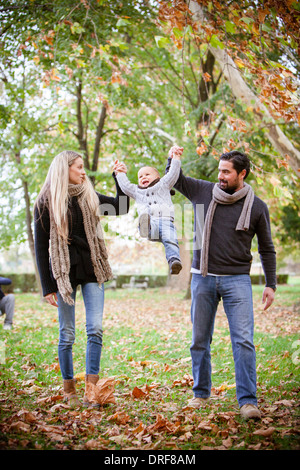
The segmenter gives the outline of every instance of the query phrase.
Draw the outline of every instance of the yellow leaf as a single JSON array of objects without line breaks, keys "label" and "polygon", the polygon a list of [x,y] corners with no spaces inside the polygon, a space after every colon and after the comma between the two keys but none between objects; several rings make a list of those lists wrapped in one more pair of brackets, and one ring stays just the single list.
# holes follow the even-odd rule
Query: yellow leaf
[{"label": "yellow leaf", "polygon": [[258,26],[254,23],[252,25],[252,32],[255,34],[259,35],[259,30]]},{"label": "yellow leaf", "polygon": [[235,63],[237,64],[239,68],[243,68],[244,66],[244,65],[243,61],[239,59],[235,59]]},{"label": "yellow leaf", "polygon": [[85,372],[79,372],[81,373],[77,373],[74,378],[79,381],[84,381],[85,379]]},{"label": "yellow leaf", "polygon": [[59,81],[61,80],[60,77],[59,77],[56,75],[57,71],[55,68],[53,69],[51,69],[50,78],[55,81]]}]

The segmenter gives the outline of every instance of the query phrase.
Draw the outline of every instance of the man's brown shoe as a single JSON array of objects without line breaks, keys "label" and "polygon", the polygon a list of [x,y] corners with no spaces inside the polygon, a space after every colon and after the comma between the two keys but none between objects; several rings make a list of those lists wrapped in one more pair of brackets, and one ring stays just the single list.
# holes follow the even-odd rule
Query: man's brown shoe
[{"label": "man's brown shoe", "polygon": [[189,399],[188,406],[195,408],[200,408],[204,406],[205,406],[209,399],[207,398],[194,397],[194,398],[190,400]]},{"label": "man's brown shoe", "polygon": [[240,408],[240,412],[242,417],[247,420],[250,419],[259,419],[261,418],[261,414],[258,408],[253,404],[245,404]]}]

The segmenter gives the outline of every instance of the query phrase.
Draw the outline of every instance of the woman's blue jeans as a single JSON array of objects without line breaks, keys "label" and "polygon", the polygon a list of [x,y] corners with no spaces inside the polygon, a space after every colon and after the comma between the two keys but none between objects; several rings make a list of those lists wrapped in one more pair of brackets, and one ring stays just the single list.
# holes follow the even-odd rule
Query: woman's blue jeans
[{"label": "woman's blue jeans", "polygon": [[[81,286],[86,313],[86,330],[87,336],[86,359],[86,374],[98,374],[100,367],[100,361],[102,346],[102,338],[103,334],[102,325],[104,301],[104,285],[100,286],[96,283],[86,283]],[[74,305],[70,305],[64,302],[58,291],[57,293],[58,301],[59,331],[59,335],[58,354],[60,367],[63,379],[73,379],[73,362],[72,349],[75,339],[75,308],[76,288],[71,295],[74,301]]]},{"label": "woman's blue jeans", "polygon": [[191,309],[191,317],[193,328],[192,342],[191,347],[192,367],[194,382],[193,391],[195,397],[209,398],[211,390],[211,358],[210,347],[212,340],[215,317],[220,299],[222,298],[229,325],[235,367],[237,399],[240,407],[247,403],[257,404],[256,393],[256,356],[253,342],[254,324],[251,280],[249,275],[213,276],[209,275],[205,277],[199,274],[193,274],[191,285],[192,300]]}]

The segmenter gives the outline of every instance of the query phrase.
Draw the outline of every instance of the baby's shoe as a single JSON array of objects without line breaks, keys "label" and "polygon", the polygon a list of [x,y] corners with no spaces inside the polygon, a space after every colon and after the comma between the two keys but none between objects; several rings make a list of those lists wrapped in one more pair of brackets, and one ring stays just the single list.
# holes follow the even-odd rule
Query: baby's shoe
[{"label": "baby's shoe", "polygon": [[170,274],[175,274],[173,275],[179,274],[180,270],[181,272],[182,266],[181,261],[177,259],[173,258],[169,261]]}]

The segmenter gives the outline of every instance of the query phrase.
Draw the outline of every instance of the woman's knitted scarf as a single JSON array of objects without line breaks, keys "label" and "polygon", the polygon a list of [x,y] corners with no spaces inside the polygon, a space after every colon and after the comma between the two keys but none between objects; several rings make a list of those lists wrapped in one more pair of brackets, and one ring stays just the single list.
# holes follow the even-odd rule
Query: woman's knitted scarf
[{"label": "woman's knitted scarf", "polygon": [[[92,214],[88,207],[84,202],[83,198],[84,188],[83,184],[74,185],[69,184],[69,197],[77,196],[79,206],[82,212],[84,227],[91,255],[91,259],[96,278],[99,285],[112,278],[112,272],[109,264],[107,250],[104,241],[102,229],[99,218]],[[71,285],[69,276],[70,268],[70,259],[68,245],[68,241],[58,234],[56,224],[50,208],[50,247],[51,261],[53,274],[58,286],[58,290],[64,301],[70,305],[75,304],[71,296],[73,289]]]},{"label": "woman's knitted scarf", "polygon": [[204,226],[200,269],[201,274],[205,277],[208,271],[208,260],[210,236],[212,223],[214,214],[217,204],[222,204],[227,205],[232,204],[245,197],[244,205],[235,230],[243,230],[247,231],[249,229],[251,212],[254,199],[254,193],[252,187],[245,183],[244,184],[243,188],[231,194],[229,194],[220,189],[218,184],[215,184],[213,190],[213,197],[208,208]]}]

